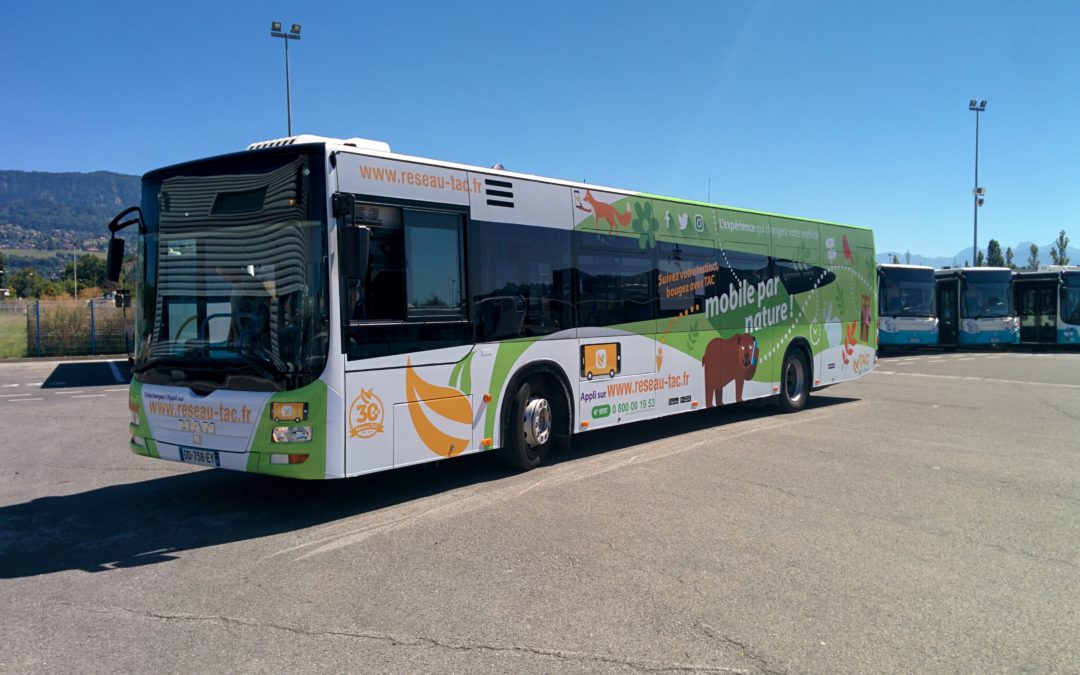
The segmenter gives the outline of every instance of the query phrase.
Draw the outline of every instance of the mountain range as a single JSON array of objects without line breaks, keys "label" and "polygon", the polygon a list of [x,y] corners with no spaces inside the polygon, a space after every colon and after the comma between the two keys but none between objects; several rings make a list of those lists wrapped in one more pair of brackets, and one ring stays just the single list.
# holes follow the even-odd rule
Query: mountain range
[{"label": "mountain range", "polygon": [[138,203],[140,198],[140,178],[136,176],[102,171],[90,173],[61,173],[0,170],[0,248],[14,249],[65,250],[89,250],[100,249],[107,234],[105,227],[111,218],[124,207]]},{"label": "mountain range", "polygon": [[[965,262],[971,263],[973,247],[966,247],[951,257],[939,257],[927,256],[911,253],[909,262],[906,258],[906,253],[901,251],[877,251],[875,258],[878,263],[891,263],[894,254],[901,263],[907,263],[915,265],[924,265],[938,268],[963,266]],[[1024,241],[1012,246],[1014,264],[1020,267],[1026,266],[1030,253],[1031,241]],[[1044,245],[1038,245],[1040,264],[1047,265],[1051,264],[1050,251],[1056,242],[1049,242]],[[1071,265],[1080,265],[1080,248],[1068,245],[1065,249]],[[1007,247],[1003,244],[1002,249],[1003,256]],[[981,249],[985,256],[987,250]]]}]

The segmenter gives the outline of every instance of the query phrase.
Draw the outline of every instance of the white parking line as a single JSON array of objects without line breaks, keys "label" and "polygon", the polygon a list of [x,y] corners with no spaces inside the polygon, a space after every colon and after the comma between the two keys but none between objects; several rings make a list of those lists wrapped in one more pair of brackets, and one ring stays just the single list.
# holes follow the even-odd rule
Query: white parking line
[{"label": "white parking line", "polygon": [[17,384],[0,384],[0,387],[7,388],[11,388],[18,387],[21,385]]},{"label": "white parking line", "polygon": [[45,399],[39,397],[37,398],[14,398],[9,400],[9,402],[15,402],[36,401],[40,401]]},{"label": "white parking line", "polygon": [[970,381],[997,383],[1015,385],[1019,384],[1024,385],[1056,387],[1060,387],[1076,389],[1080,389],[1080,384],[1073,384],[1046,382],[1025,381],[952,375],[921,373],[893,372],[876,370],[872,372],[890,375],[895,375],[903,377],[913,377]]},{"label": "white parking line", "polygon": [[125,387],[126,388],[119,388],[107,389],[103,391],[110,393],[115,392],[127,392],[130,390],[129,389]]},{"label": "white parking line", "polygon": [[21,394],[0,394],[0,397],[5,398],[25,397],[31,395],[31,393],[23,393]]},{"label": "white parking line", "polygon": [[85,394],[81,395],[77,395],[71,397],[73,398],[80,398],[101,397],[105,397],[105,394]]},{"label": "white parking line", "polygon": [[67,391],[51,392],[55,395],[63,395],[78,394],[82,393],[82,390],[74,390],[70,391]]}]

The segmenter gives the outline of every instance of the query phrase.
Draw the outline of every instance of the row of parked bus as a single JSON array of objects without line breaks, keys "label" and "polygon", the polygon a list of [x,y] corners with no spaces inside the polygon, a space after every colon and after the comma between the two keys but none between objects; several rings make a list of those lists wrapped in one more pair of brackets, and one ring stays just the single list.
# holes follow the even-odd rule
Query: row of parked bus
[{"label": "row of parked bus", "polygon": [[1007,268],[975,267],[935,270],[931,267],[899,264],[878,265],[879,301],[879,348],[935,346],[958,347],[1019,344],[1032,345],[1080,345],[1080,267],[1057,268],[1035,271],[1013,271]]}]

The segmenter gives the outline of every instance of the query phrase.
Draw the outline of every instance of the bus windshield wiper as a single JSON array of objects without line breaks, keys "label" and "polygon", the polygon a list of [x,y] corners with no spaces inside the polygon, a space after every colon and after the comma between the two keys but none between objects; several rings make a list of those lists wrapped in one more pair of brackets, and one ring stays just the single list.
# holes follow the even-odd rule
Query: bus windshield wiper
[{"label": "bus windshield wiper", "polygon": [[190,365],[190,362],[184,359],[173,356],[160,356],[156,357],[149,357],[144,361],[132,367],[132,372],[137,373],[141,373],[151,369],[162,367],[181,367]]},{"label": "bus windshield wiper", "polygon": [[209,351],[224,351],[237,357],[242,364],[254,370],[261,376],[272,381],[276,381],[286,374],[284,369],[282,368],[270,358],[246,352],[242,348],[238,349],[222,346],[211,346],[209,345],[205,348]]}]

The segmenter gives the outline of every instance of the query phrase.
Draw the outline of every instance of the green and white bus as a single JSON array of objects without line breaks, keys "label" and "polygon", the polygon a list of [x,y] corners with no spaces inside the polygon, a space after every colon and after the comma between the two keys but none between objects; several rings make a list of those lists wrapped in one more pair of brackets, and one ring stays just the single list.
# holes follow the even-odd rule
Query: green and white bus
[{"label": "green and white bus", "polygon": [[124,245],[117,232],[137,225],[136,338],[130,399],[130,449],[137,454],[193,464],[307,479],[353,476],[494,449],[516,468],[535,468],[551,448],[582,432],[765,397],[776,397],[782,410],[801,410],[811,390],[865,375],[875,364],[877,305],[873,237],[867,229],[396,154],[383,142],[298,136],[254,144],[245,151],[162,168],[142,177],[142,206],[129,208],[111,223],[109,278],[118,278]]}]

